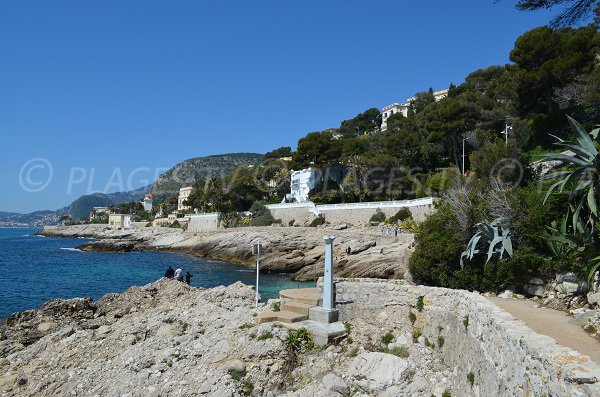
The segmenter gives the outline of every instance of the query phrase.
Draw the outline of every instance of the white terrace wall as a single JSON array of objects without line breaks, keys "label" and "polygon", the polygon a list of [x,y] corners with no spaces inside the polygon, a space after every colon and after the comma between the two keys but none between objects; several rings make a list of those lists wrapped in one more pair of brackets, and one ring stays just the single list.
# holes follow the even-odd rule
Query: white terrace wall
[{"label": "white terrace wall", "polygon": [[187,232],[194,233],[199,233],[213,231],[218,229],[220,225],[220,213],[210,213],[208,214],[204,214],[190,215],[187,230]]},{"label": "white terrace wall", "polygon": [[379,209],[388,217],[395,215],[397,211],[403,208],[409,208],[414,219],[419,222],[424,220],[426,216],[435,211],[433,204],[433,198],[430,197],[412,200],[389,201],[379,202],[349,203],[325,205],[316,205],[312,202],[304,203],[290,203],[266,205],[275,219],[280,219],[284,225],[288,225],[291,220],[294,220],[295,224],[303,225],[311,222],[318,214],[322,214],[330,224],[350,223],[357,226],[364,225],[368,225],[373,214]]},{"label": "white terrace wall", "polygon": [[317,205],[316,210],[323,214],[327,222],[334,224],[349,222],[354,225],[365,225],[369,224],[371,218],[379,208],[388,218],[396,214],[402,208],[409,208],[414,219],[419,222],[423,221],[427,215],[431,214],[435,209],[433,205],[432,197],[420,199],[395,201],[356,203],[335,204],[327,205]]},{"label": "white terrace wall", "polygon": [[294,203],[274,204],[265,206],[270,210],[273,217],[282,221],[282,224],[286,226],[293,220],[295,224],[303,225],[311,222],[316,217],[316,213],[310,212],[315,210],[315,205],[311,201],[306,203]]},{"label": "white terrace wall", "polygon": [[[551,338],[536,333],[480,295],[466,291],[408,285],[403,280],[341,279],[336,281],[336,301],[341,321],[352,321],[354,317],[371,318],[389,318],[390,323],[411,332],[414,327],[422,328],[423,336],[436,345],[434,354],[441,355],[444,361],[454,372],[452,396],[494,397],[500,396],[600,396],[600,367],[581,354],[559,345]],[[417,299],[423,295],[424,307],[420,313],[415,307]],[[418,316],[413,327],[409,318],[409,310]],[[473,387],[467,380],[467,376],[471,371],[474,375]],[[439,348],[439,336],[444,338],[443,348]]]}]

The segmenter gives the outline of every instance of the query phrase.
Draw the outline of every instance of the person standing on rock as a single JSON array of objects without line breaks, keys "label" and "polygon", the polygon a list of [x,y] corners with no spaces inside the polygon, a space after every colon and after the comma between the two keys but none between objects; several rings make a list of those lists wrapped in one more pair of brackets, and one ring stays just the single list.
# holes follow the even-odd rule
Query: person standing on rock
[{"label": "person standing on rock", "polygon": [[190,272],[188,271],[187,270],[185,277],[185,281],[187,285],[190,285],[190,281],[192,276]]},{"label": "person standing on rock", "polygon": [[165,273],[164,277],[171,279],[173,279],[175,271],[174,270],[172,267],[172,266],[169,265]]},{"label": "person standing on rock", "polygon": [[175,271],[175,272],[174,276],[176,280],[183,282],[183,280],[182,269],[178,267]]}]

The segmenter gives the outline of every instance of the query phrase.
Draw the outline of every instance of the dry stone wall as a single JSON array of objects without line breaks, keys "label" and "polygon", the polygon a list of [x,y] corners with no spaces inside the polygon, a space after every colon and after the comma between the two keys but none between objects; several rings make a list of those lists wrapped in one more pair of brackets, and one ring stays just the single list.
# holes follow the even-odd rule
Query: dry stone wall
[{"label": "dry stone wall", "polygon": [[[420,330],[427,340],[443,345],[439,350],[445,362],[453,371],[453,384],[452,395],[489,397],[494,396],[600,396],[600,368],[587,357],[557,344],[554,339],[536,333],[480,295],[466,291],[408,285],[405,281],[361,279],[342,279],[336,282],[336,301],[342,321],[392,314],[394,322],[410,330]],[[417,316],[413,325],[410,316],[410,311]],[[418,302],[422,302],[422,311],[418,310]]]}]

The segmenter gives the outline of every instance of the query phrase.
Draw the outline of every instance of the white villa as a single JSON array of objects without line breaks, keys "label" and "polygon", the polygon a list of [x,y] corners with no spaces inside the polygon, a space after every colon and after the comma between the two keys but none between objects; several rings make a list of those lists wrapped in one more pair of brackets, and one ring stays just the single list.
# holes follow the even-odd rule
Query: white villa
[{"label": "white villa", "polygon": [[183,211],[191,209],[191,207],[186,205],[184,205],[184,201],[187,200],[191,193],[193,188],[192,186],[187,186],[189,187],[184,187],[180,188],[179,192],[178,203],[178,208],[177,206],[178,211]]},{"label": "white villa", "polygon": [[291,172],[291,193],[286,195],[286,200],[290,202],[305,202],[309,201],[308,194],[316,186],[320,179],[320,173],[318,170],[311,168],[301,170]]},{"label": "white villa", "polygon": [[149,212],[152,210],[153,202],[153,197],[152,193],[147,193],[149,194],[146,194],[142,202],[144,210]]},{"label": "white villa", "polygon": [[131,215],[127,214],[109,214],[109,227],[112,229],[128,229],[130,228],[132,223],[131,220]]},{"label": "white villa", "polygon": [[[390,105],[384,107],[382,111],[382,116],[381,131],[387,130],[387,122],[388,118],[394,114],[401,113],[405,117],[407,117],[411,102],[415,100],[415,96],[407,99],[405,103],[394,103]],[[444,98],[448,95],[448,88],[443,90],[433,92],[433,95],[436,102]]]}]

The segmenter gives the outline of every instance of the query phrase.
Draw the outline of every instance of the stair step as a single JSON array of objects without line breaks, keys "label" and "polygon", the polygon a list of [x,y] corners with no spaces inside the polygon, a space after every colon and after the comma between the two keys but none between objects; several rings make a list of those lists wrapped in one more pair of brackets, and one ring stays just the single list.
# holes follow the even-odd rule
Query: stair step
[{"label": "stair step", "polygon": [[312,307],[316,306],[316,305],[292,301],[282,302],[282,310],[293,312],[309,316],[309,309]]},{"label": "stair step", "polygon": [[259,314],[256,318],[257,325],[258,324],[277,321],[287,323],[292,323],[300,321],[308,320],[308,315],[301,314],[284,310],[276,312],[268,310]]},{"label": "stair step", "polygon": [[317,307],[320,296],[320,290],[317,288],[301,288],[299,289],[289,289],[280,291],[280,298],[283,302],[290,301],[307,304]]}]

